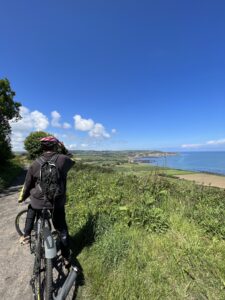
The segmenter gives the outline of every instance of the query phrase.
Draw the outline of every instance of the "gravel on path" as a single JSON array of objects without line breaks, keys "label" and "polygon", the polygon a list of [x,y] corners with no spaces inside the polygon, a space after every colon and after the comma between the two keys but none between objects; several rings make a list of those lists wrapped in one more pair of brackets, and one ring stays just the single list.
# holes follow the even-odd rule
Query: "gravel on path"
[{"label": "gravel on path", "polygon": [[33,261],[33,257],[30,253],[29,246],[21,246],[19,243],[19,237],[14,224],[17,213],[27,206],[23,205],[18,205],[18,194],[24,179],[24,172],[11,187],[0,194],[0,226],[1,230],[0,235],[0,300],[29,300],[33,299],[31,285],[30,287],[30,282],[32,271]]}]

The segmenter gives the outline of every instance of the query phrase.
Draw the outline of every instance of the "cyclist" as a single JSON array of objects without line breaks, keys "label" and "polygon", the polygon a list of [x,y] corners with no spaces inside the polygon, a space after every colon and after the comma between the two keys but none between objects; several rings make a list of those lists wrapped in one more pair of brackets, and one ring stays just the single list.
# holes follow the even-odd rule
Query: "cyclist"
[{"label": "cyclist", "polygon": [[[67,173],[75,162],[67,155],[57,153],[57,150],[60,146],[64,146],[53,136],[48,136],[40,139],[41,144],[42,154],[39,158],[32,163],[28,170],[23,188],[20,194],[19,203],[24,202],[29,196],[31,201],[29,205],[25,224],[24,235],[20,240],[21,245],[29,243],[31,231],[32,230],[36,214],[40,212],[43,208],[47,208],[51,210],[52,214],[52,219],[54,227],[58,231],[60,238],[61,253],[67,263],[70,258],[69,241],[69,237],[67,225],[65,217],[66,189]],[[52,158],[60,176],[59,175],[62,192],[60,198],[55,201],[49,200],[40,189],[40,174],[41,166],[40,161],[52,161]]]}]

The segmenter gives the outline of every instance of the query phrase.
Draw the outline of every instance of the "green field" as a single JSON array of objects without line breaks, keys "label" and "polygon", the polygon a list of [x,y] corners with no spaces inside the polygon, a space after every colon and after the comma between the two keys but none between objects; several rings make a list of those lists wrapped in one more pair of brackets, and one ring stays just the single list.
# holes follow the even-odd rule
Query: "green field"
[{"label": "green field", "polygon": [[137,164],[128,164],[125,156],[119,161],[118,156],[100,159],[100,153],[97,161],[76,156],[79,160],[69,174],[68,181],[68,190],[67,217],[70,230],[73,251],[82,267],[85,281],[79,288],[77,299],[167,299],[225,299],[225,195],[225,191],[216,188],[199,186],[191,182],[176,180],[170,177],[182,171],[155,168],[149,165]]},{"label": "green field", "polygon": [[[191,174],[194,173],[190,171],[178,170],[167,168],[157,167],[150,164],[144,163],[130,163],[129,160],[137,155],[143,156],[145,152],[141,151],[79,151],[74,154],[75,159],[84,163],[99,166],[107,167],[112,169],[118,172],[121,172],[139,175],[147,174],[148,172],[152,172],[153,170],[164,176],[171,176],[187,174]],[[146,155],[150,152],[146,151]]]}]

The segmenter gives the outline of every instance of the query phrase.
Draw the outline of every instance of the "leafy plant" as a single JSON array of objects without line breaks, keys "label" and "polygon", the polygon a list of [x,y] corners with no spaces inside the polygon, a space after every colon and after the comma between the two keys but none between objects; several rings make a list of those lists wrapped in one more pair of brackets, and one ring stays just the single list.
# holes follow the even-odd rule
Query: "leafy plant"
[{"label": "leafy plant", "polygon": [[9,121],[13,119],[14,123],[15,122],[20,118],[19,109],[21,105],[20,103],[15,101],[14,99],[15,95],[15,93],[11,88],[10,83],[8,79],[0,79],[0,129],[1,127],[0,134],[0,164],[5,163],[7,159],[11,158],[12,157],[11,148],[10,138],[11,128]]}]

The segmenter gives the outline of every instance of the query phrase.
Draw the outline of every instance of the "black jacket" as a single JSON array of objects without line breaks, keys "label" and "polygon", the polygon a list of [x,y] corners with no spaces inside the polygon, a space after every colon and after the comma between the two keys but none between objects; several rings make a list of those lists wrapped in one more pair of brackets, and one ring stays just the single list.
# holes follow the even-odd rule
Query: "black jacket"
[{"label": "black jacket", "polygon": [[[44,207],[48,208],[52,208],[52,204],[50,201],[46,200],[43,194],[38,187],[38,182],[40,171],[40,164],[35,160],[29,168],[26,177],[21,196],[20,197],[20,201],[25,201],[29,196],[31,200],[31,206],[35,209],[41,209]],[[67,174],[70,169],[73,165],[74,161],[67,156],[62,154],[58,154],[58,157],[55,163],[60,173],[63,187],[64,187],[64,192],[61,199],[60,199],[55,202],[55,207],[61,207],[65,205],[66,199],[66,186]],[[57,153],[53,152],[46,152],[42,156],[45,160],[49,160]]]}]

